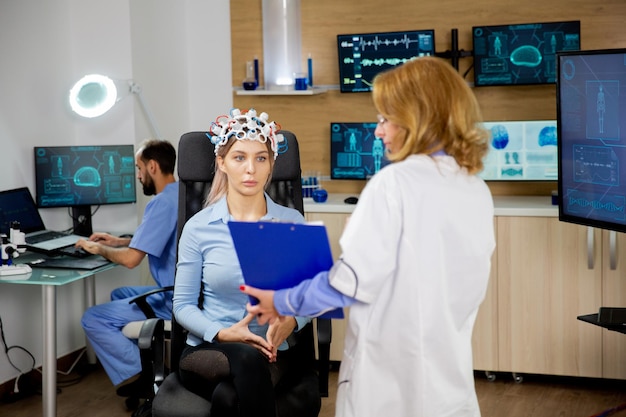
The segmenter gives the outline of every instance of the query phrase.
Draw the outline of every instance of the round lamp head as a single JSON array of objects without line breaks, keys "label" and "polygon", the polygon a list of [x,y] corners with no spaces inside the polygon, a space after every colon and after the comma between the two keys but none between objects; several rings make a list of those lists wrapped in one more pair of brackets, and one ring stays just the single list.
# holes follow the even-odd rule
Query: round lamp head
[{"label": "round lamp head", "polygon": [[81,116],[89,118],[97,117],[105,113],[114,106],[117,100],[117,89],[113,80],[105,76],[97,74],[91,74],[83,77],[71,88],[69,95],[70,106],[74,112]]}]

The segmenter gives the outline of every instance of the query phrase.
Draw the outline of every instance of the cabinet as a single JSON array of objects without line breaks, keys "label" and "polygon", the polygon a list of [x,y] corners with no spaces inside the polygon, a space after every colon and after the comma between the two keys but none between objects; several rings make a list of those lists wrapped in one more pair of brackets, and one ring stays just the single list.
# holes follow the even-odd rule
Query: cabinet
[{"label": "cabinet", "polygon": [[576,320],[576,316],[596,312],[600,306],[626,306],[626,239],[622,234],[561,222],[555,217],[497,217],[498,295],[498,367],[494,370],[528,373],[621,379],[626,379],[626,337],[622,334],[610,331]]},{"label": "cabinet", "polygon": [[[626,335],[604,329],[577,320],[577,316],[596,312],[600,306],[626,306],[626,235],[558,221],[558,209],[551,205],[549,197],[495,197],[495,215],[496,249],[493,256],[490,280],[485,299],[480,307],[472,339],[475,370],[621,379],[626,379]],[[306,219],[323,221],[327,227],[334,257],[340,256],[338,240],[353,207],[346,207],[340,195],[329,199],[330,205],[305,204]],[[333,322],[333,340],[331,346],[331,360],[340,361],[342,356],[345,321],[337,320]]]},{"label": "cabinet", "polygon": [[[497,274],[498,296],[498,368],[493,370],[527,373],[597,377],[602,377],[601,330],[577,320],[576,316],[596,311],[601,304],[602,270],[600,264],[593,268],[588,267],[587,245],[588,233],[595,242],[600,242],[601,231],[561,222],[555,217],[497,217],[497,244],[498,270]],[[600,259],[601,244],[592,246],[592,259]]]},{"label": "cabinet", "polygon": [[[621,233],[602,231],[602,303],[586,313],[595,313],[600,305],[610,307],[626,307],[626,235]],[[626,379],[626,335],[604,329],[599,329],[602,333],[602,374],[603,378]]]}]

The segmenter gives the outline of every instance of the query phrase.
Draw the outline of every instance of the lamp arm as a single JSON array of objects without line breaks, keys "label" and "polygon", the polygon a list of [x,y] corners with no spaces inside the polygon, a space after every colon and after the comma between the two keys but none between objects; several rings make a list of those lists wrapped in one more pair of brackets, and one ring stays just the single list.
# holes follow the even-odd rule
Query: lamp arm
[{"label": "lamp arm", "polygon": [[129,91],[135,95],[136,95],[144,113],[154,134],[155,134],[156,139],[162,139],[161,135],[153,115],[144,98],[142,93],[142,89],[140,85],[131,80],[127,83],[129,83]]}]

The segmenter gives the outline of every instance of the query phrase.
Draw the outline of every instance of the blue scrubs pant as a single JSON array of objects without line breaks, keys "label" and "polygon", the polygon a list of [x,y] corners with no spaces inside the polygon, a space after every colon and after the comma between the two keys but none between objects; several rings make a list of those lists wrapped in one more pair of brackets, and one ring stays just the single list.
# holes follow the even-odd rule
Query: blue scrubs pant
[{"label": "blue scrubs pant", "polygon": [[[93,306],[84,313],[81,322],[87,337],[103,367],[113,384],[117,385],[131,377],[140,373],[141,369],[140,355],[136,340],[129,339],[121,333],[123,328],[128,322],[146,320],[145,314],[134,304],[129,304],[130,300],[135,297],[158,287],[154,286],[142,286],[140,287],[124,287],[116,289],[111,293],[111,302]],[[151,295],[147,300],[158,318],[171,319],[172,311],[172,291]]]}]

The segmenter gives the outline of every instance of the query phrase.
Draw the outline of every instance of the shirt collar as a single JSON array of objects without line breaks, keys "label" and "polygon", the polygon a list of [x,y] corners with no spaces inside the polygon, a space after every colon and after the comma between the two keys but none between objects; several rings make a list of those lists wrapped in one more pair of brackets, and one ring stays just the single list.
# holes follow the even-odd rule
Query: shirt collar
[{"label": "shirt collar", "polygon": [[[208,219],[209,223],[212,223],[219,220],[226,224],[231,219],[226,199],[226,194],[213,204],[213,208]],[[264,193],[265,197],[267,209],[267,214],[260,219],[262,221],[269,221],[279,219],[280,211],[280,206],[271,199],[267,193]]]}]

